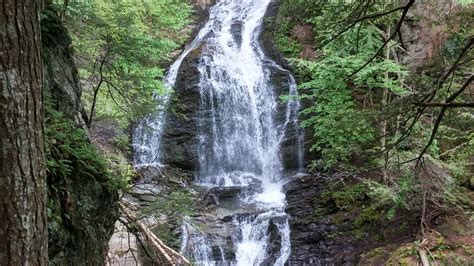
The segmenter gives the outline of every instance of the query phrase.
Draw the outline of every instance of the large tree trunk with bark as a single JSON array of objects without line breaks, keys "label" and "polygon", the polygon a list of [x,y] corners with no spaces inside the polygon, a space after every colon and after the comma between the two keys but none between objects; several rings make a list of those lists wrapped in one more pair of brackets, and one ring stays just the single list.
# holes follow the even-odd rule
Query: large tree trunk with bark
[{"label": "large tree trunk with bark", "polygon": [[2,0],[0,7],[0,265],[47,265],[47,257],[46,193],[44,139],[43,140],[42,64],[40,52],[41,47],[39,18],[42,5],[42,0]]}]

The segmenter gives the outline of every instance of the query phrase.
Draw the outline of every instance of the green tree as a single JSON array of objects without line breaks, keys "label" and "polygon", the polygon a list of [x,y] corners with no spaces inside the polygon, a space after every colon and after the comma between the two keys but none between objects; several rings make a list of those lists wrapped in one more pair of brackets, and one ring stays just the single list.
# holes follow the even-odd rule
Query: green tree
[{"label": "green tree", "polygon": [[65,11],[68,28],[72,31],[75,55],[83,85],[85,105],[89,112],[89,127],[95,116],[114,117],[125,125],[139,116],[154,110],[156,103],[152,95],[164,93],[163,78],[164,72],[163,63],[171,60],[171,55],[188,36],[184,27],[190,23],[191,6],[184,0],[120,0],[116,1],[92,0],[90,1],[73,1],[65,8],[62,2],[57,5]]}]

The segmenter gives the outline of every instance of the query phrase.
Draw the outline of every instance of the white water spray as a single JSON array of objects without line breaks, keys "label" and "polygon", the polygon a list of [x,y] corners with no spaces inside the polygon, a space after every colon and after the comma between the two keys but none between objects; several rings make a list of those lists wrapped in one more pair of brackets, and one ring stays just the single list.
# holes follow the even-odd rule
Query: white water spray
[{"label": "white water spray", "polygon": [[[251,207],[254,212],[233,217],[233,224],[237,234],[233,237],[234,255],[231,260],[226,257],[225,247],[220,246],[214,250],[208,243],[208,239],[189,221],[183,221],[181,251],[201,265],[258,265],[265,264],[284,265],[290,254],[290,229],[285,211],[286,201],[282,188],[283,170],[281,148],[281,143],[285,139],[288,128],[292,127],[298,134],[298,162],[301,171],[303,158],[302,151],[302,135],[299,131],[297,116],[300,106],[297,100],[287,101],[283,121],[277,121],[278,95],[271,79],[272,68],[288,74],[288,94],[296,95],[296,82],[289,72],[283,69],[265,55],[260,45],[259,38],[265,13],[271,0],[220,0],[215,6],[211,7],[209,19],[198,35],[171,67],[166,78],[166,87],[171,88],[175,83],[179,67],[185,57],[193,50],[202,45],[202,51],[198,68],[200,75],[199,87],[201,98],[199,114],[199,141],[198,152],[200,169],[197,184],[210,187],[242,187],[239,200],[243,208]],[[165,113],[161,111],[141,121],[134,134],[135,160],[138,165],[160,165],[160,142],[165,121]],[[280,243],[275,247],[271,240],[276,236]],[[161,100],[166,103],[169,98],[168,94]]]}]

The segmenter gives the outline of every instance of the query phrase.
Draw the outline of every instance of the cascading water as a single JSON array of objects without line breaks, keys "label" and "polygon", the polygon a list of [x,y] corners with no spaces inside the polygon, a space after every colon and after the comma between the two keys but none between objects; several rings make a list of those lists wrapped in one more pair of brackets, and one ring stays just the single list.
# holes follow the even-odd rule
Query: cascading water
[{"label": "cascading water", "polygon": [[[160,147],[166,116],[164,108],[155,113],[140,120],[133,133],[132,145],[134,149],[134,162],[136,168],[149,165],[160,166]],[[176,82],[179,68],[185,57],[199,45],[211,30],[211,24],[209,21],[200,31],[196,37],[184,50],[176,60],[170,67],[167,73],[164,81],[165,91],[162,95],[156,95],[155,100],[162,103],[165,108],[168,103],[171,91],[171,90]]]},{"label": "cascading water", "polygon": [[[298,165],[302,170],[302,135],[299,131],[297,115],[300,106],[297,100],[289,100],[286,104],[282,121],[277,121],[279,99],[271,79],[272,69],[288,74],[288,94],[296,95],[296,83],[290,73],[279,66],[264,54],[259,41],[263,18],[271,0],[221,0],[209,10],[209,20],[200,31],[198,35],[171,67],[166,78],[167,87],[174,87],[180,64],[188,54],[199,46],[202,51],[198,67],[200,78],[199,87],[201,99],[199,112],[198,139],[199,174],[196,183],[201,186],[225,188],[240,188],[238,208],[244,210],[233,216],[229,226],[233,228],[231,257],[225,240],[218,241],[217,248],[210,244],[211,240],[188,218],[182,223],[182,246],[181,251],[201,265],[256,265],[265,264],[284,265],[290,254],[290,232],[287,215],[284,211],[286,200],[283,191],[283,171],[281,147],[289,128],[297,133]],[[160,142],[164,121],[164,112],[158,112],[141,121],[134,133],[135,160],[137,165],[159,165],[160,153]],[[164,103],[170,97],[165,95]]]}]

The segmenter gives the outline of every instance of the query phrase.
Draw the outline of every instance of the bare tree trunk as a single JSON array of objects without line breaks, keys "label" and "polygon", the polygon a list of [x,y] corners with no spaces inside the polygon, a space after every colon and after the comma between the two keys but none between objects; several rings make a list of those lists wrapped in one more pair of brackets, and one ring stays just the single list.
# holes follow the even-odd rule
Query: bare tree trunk
[{"label": "bare tree trunk", "polygon": [[42,64],[40,52],[41,46],[39,18],[42,5],[42,0],[2,0],[0,7],[0,265],[47,265],[46,188],[46,181],[43,124],[43,93]]},{"label": "bare tree trunk", "polygon": [[[387,124],[387,120],[383,119],[381,123],[381,137],[380,141],[381,149],[384,153],[386,150],[386,146]],[[382,168],[382,172],[384,180],[387,181],[388,177],[387,172],[388,157],[388,153],[386,153],[384,157],[384,165]],[[382,109],[386,107],[388,100],[388,90],[387,88],[383,88],[383,93],[381,102],[382,108]],[[387,45],[385,53],[385,59],[388,60],[390,59],[390,49],[389,45]],[[389,76],[389,74],[387,70],[384,74],[385,79],[388,80]],[[390,35],[390,29],[388,29],[386,35],[388,39]]]},{"label": "bare tree trunk", "polygon": [[96,107],[98,94],[102,84],[103,84],[105,80],[103,70],[105,64],[108,59],[108,58],[110,51],[110,43],[107,43],[107,48],[106,52],[104,56],[100,61],[99,74],[99,81],[97,85],[94,89],[93,99],[89,117],[88,119],[87,126],[90,130],[94,117],[95,107]]}]

